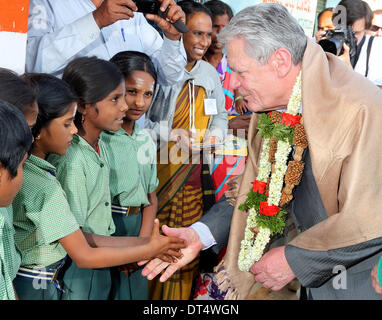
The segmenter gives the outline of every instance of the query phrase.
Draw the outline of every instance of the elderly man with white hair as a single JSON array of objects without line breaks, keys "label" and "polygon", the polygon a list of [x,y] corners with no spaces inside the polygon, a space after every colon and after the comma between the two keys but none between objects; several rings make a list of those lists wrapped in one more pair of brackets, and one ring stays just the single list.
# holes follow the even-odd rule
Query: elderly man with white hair
[{"label": "elderly man with white hair", "polygon": [[[305,36],[304,32],[284,6],[268,3],[249,7],[238,13],[219,35],[219,41],[226,45],[232,74],[232,87],[239,90],[253,114],[248,135],[249,156],[238,194],[231,224],[227,253],[217,268],[217,281],[226,299],[245,299],[256,281],[273,290],[279,290],[296,278],[307,288],[309,299],[381,299],[372,286],[370,273],[380,256],[382,248],[382,146],[380,142],[382,115],[382,92],[369,81],[349,68],[334,55],[327,53]],[[193,260],[192,255],[205,246],[203,236],[191,228],[175,229],[163,227],[165,234],[183,237],[190,246],[184,250],[184,257],[176,264],[169,265],[157,260],[150,261],[143,273],[150,278],[166,268],[161,280],[166,280],[179,266]],[[297,228],[299,234],[286,245],[267,250],[271,236],[282,232],[288,210]],[[215,223],[220,224],[217,213]]]}]

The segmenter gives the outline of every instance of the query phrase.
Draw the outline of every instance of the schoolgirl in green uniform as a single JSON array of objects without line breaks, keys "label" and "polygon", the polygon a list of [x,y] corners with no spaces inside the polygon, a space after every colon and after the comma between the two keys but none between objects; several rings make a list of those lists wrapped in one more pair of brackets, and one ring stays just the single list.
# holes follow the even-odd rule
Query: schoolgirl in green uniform
[{"label": "schoolgirl in green uniform", "polygon": [[[110,183],[113,219],[116,227],[115,236],[148,236],[152,229],[157,210],[157,199],[155,191],[158,185],[156,165],[156,146],[148,132],[140,128],[136,121],[142,117],[150,106],[156,86],[157,74],[153,63],[146,54],[133,51],[127,51],[116,54],[111,60],[120,70],[123,74],[125,79],[126,96],[125,100],[129,108],[123,120],[122,128],[118,131],[105,131],[101,136],[106,146],[108,162],[111,170]],[[136,263],[124,267],[123,272],[117,268],[112,268],[113,294],[113,299],[134,300],[148,299],[148,284],[147,279],[141,275],[141,270]]]},{"label": "schoolgirl in green uniform", "polygon": [[[83,270],[94,271],[86,268],[102,268],[119,265],[142,259],[142,256],[150,256],[165,252],[177,240],[159,236],[158,225],[149,242],[147,238],[123,238],[120,244],[111,238],[86,233],[84,229],[80,230],[80,225],[73,214],[66,195],[56,177],[58,172],[54,166],[46,160],[50,154],[65,155],[74,139],[77,130],[73,121],[75,117],[77,108],[77,97],[72,91],[69,85],[61,80],[49,75],[40,74],[29,76],[38,84],[39,90],[38,102],[39,106],[39,114],[36,124],[33,128],[33,133],[35,138],[30,157],[24,165],[25,178],[21,189],[13,202],[14,212],[15,239],[17,247],[21,253],[22,261],[14,284],[20,299],[55,300],[60,299],[63,294],[71,294],[71,288],[66,282],[62,282],[60,278],[65,278],[65,259],[68,254],[72,263],[66,273],[75,265]],[[91,285],[97,286],[95,277]],[[81,282],[83,278],[75,280]]]},{"label": "schoolgirl in green uniform", "polygon": [[21,186],[23,179],[23,167],[28,155],[27,153],[32,143],[32,135],[23,114],[12,105],[0,99],[0,300],[12,300],[16,299],[15,291],[12,283],[14,276],[14,270],[20,263],[19,256],[15,250],[13,237],[14,235],[11,223],[12,214],[10,216],[6,207],[10,205]]},{"label": "schoolgirl in green uniform", "polygon": [[[28,124],[29,128],[32,128],[36,121],[38,111],[36,87],[12,71],[4,68],[0,68],[0,99],[11,104],[14,107],[20,110]],[[15,246],[14,239],[15,231],[13,225],[13,213],[12,204],[6,208],[0,206],[0,217],[4,222],[4,226],[2,232],[4,239],[7,239],[3,243],[5,257],[6,255],[5,263],[12,281],[14,280],[21,263],[21,257]]]},{"label": "schoolgirl in green uniform", "polygon": [[[110,170],[106,158],[106,150],[103,141],[98,138],[103,130],[117,131],[121,128],[127,107],[125,100],[125,85],[123,75],[113,63],[92,57],[83,57],[71,61],[65,69],[62,78],[71,85],[78,97],[78,111],[75,119],[79,134],[74,135],[72,144],[65,156],[48,160],[57,167],[57,177],[66,193],[70,207],[82,230],[90,234],[109,236],[115,233],[115,227],[111,213],[111,199],[109,183]],[[65,285],[68,289],[63,295],[63,299],[108,299],[111,291],[111,279],[110,268],[96,269],[91,270],[82,268],[72,263],[66,271],[63,280]]]}]

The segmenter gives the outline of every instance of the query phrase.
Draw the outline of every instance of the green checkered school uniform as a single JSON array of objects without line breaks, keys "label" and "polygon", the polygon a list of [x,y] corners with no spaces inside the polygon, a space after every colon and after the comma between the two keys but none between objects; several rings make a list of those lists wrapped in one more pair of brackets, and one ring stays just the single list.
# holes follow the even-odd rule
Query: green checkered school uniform
[{"label": "green checkered school uniform", "polygon": [[[48,161],[57,167],[57,178],[60,182],[67,196],[71,210],[82,230],[89,233],[107,236],[112,235],[115,231],[115,226],[111,214],[111,201],[109,183],[109,167],[104,157],[105,153],[105,149],[102,141],[99,141],[100,155],[80,136],[74,135],[71,145],[65,155],[60,157],[53,155],[49,156]],[[78,268],[73,261],[69,259],[68,264],[68,269],[66,269],[63,280],[65,289],[61,299],[70,300],[104,300],[108,299],[111,288],[111,283],[110,268],[94,269],[86,269]]]},{"label": "green checkered school uniform", "polygon": [[[64,191],[55,176],[57,170],[50,163],[38,157],[31,155],[24,165],[24,177],[22,186],[13,203],[13,211],[14,217],[13,222],[15,230],[15,240],[16,246],[21,255],[21,265],[14,283],[17,294],[21,300],[59,300],[61,292],[54,283],[44,278],[30,278],[29,276],[39,270],[46,272],[57,268],[64,262],[63,260],[67,255],[59,240],[78,230],[79,226],[71,211]],[[41,273],[41,277],[45,274]]]},{"label": "green checkered school uniform", "polygon": [[[110,187],[113,206],[131,207],[138,207],[150,205],[147,195],[155,191],[158,185],[156,165],[156,147],[147,131],[141,130],[136,123],[131,137],[123,128],[116,132],[106,132],[102,133],[101,138],[105,143],[107,151],[107,158],[110,168]],[[113,284],[112,295],[112,299],[119,300],[143,300],[148,299],[148,286],[147,279],[141,275],[141,268],[127,276],[116,268],[112,268],[112,278]],[[138,236],[140,231],[142,220],[142,212],[127,216],[122,215],[113,211],[113,219],[116,226],[115,236]]]},{"label": "green checkered school uniform", "polygon": [[17,249],[15,243],[15,231],[13,223],[13,210],[12,205],[5,208],[1,208],[0,210],[5,219],[4,229],[7,235],[8,235],[5,240],[4,244],[4,248],[6,256],[6,265],[11,278],[13,280],[15,279],[17,272],[21,264],[21,257],[20,253]]},{"label": "green checkered school uniform", "polygon": [[9,232],[8,217],[9,213],[6,208],[0,208],[0,300],[15,300],[15,296],[13,287],[12,283],[13,277],[12,273],[13,267],[10,262],[9,258],[12,253],[9,250],[11,246],[9,245],[13,244],[12,252],[15,252],[14,245],[13,232]]}]

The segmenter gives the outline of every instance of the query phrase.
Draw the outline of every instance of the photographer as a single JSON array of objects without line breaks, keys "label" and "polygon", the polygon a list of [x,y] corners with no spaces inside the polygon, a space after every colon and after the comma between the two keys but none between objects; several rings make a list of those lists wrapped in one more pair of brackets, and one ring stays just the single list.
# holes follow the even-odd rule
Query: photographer
[{"label": "photographer", "polygon": [[332,30],[336,27],[333,24],[332,20],[333,14],[333,8],[326,8],[318,14],[317,21],[317,29],[318,29],[315,35],[315,39],[317,43],[321,40],[321,37],[325,35],[328,30]]},{"label": "photographer", "polygon": [[[350,48],[344,43],[344,54],[338,57],[353,68],[357,73],[362,74],[377,85],[382,87],[382,62],[380,58],[382,53],[382,39],[371,37],[366,34],[366,30],[370,28],[372,20],[373,14],[369,6],[366,2],[359,0],[342,0],[334,10],[333,19],[334,24],[337,25],[338,22],[343,23],[343,19],[342,15],[346,14],[346,25],[351,27],[354,32],[357,42],[356,53],[354,61],[351,64],[350,53],[349,55]],[[347,10],[344,12],[343,7]]]},{"label": "photographer", "polygon": [[164,40],[159,34],[146,20],[142,13],[138,13],[136,4],[131,0],[70,0],[64,1],[42,0],[31,0],[29,10],[26,67],[27,72],[41,72],[61,76],[64,68],[72,59],[84,56],[96,56],[102,59],[108,60],[118,52],[129,50],[143,52],[149,55],[155,64],[159,74],[159,82],[166,84],[174,84],[182,77],[184,68],[186,64],[186,56],[180,34],[169,21],[185,20],[184,11],[172,0],[158,0],[161,4],[163,11],[170,7],[166,20],[157,15],[147,14],[147,18],[157,23],[164,33]]}]

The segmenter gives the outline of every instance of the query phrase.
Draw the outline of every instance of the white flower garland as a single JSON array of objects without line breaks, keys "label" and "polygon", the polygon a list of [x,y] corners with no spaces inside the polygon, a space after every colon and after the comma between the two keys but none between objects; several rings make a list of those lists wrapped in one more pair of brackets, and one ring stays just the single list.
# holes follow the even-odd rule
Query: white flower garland
[{"label": "white flower garland", "polygon": [[[241,242],[241,247],[238,259],[238,266],[241,271],[249,271],[252,265],[260,259],[266,246],[270,240],[271,232],[269,228],[258,226],[256,220],[256,216],[258,213],[255,208],[250,207],[246,223],[244,238]],[[280,201],[285,176],[287,168],[287,160],[292,148],[288,141],[285,142],[280,140],[277,145],[277,150],[275,156],[275,164],[274,171],[271,176],[271,180],[269,186],[268,205],[278,205]],[[269,161],[270,139],[265,138],[263,144],[259,162],[259,170],[256,180],[267,183],[269,175],[271,174],[271,164]],[[300,109],[301,99],[301,71],[296,80],[287,108],[286,112],[292,115],[297,115]],[[253,239],[254,235],[253,231],[255,227],[259,230],[254,241]]]},{"label": "white flower garland", "polygon": [[282,189],[284,181],[285,174],[287,169],[287,164],[288,156],[292,148],[289,142],[278,141],[276,154],[275,155],[275,166],[274,173],[272,173],[272,177],[269,186],[269,190],[268,205],[278,205],[280,201]]},{"label": "white flower garland", "polygon": [[268,138],[264,139],[261,155],[260,154],[259,170],[257,178],[258,181],[261,181],[266,183],[270,173],[271,173],[271,164],[268,160],[269,153],[270,149],[270,140],[271,139]]}]

